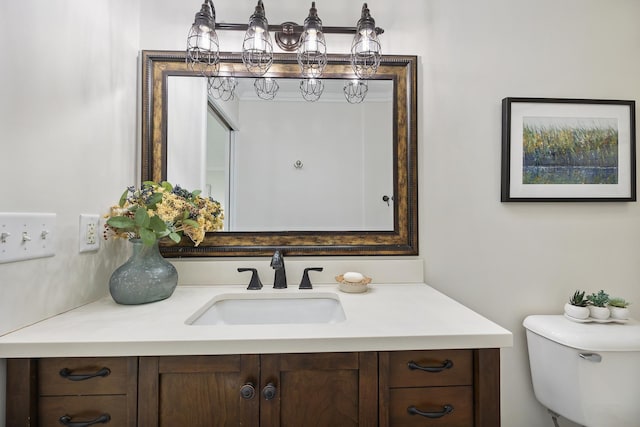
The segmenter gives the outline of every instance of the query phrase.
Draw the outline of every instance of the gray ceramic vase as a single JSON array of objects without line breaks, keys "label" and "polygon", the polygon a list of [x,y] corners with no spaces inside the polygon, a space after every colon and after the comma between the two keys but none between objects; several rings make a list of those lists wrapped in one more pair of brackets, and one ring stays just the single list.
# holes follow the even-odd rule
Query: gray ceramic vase
[{"label": "gray ceramic vase", "polygon": [[130,258],[122,265],[115,270],[110,279],[109,284],[110,293],[115,302],[120,304],[131,305],[143,304],[162,300],[171,296],[177,285],[178,276],[177,271],[173,265],[163,258],[159,251],[157,242],[151,246],[145,246],[140,239],[130,239],[133,248],[133,252]]}]

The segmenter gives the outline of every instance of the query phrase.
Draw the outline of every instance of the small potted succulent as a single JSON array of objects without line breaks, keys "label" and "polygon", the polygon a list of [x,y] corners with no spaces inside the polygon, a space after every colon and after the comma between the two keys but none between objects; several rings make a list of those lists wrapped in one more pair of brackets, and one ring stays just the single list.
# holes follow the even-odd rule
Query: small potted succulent
[{"label": "small potted succulent", "polygon": [[628,307],[631,303],[622,298],[614,297],[616,298],[610,298],[608,303],[610,312],[611,314],[611,318],[621,320],[625,320],[629,318],[629,311]]},{"label": "small potted succulent", "polygon": [[573,295],[569,300],[564,306],[564,311],[566,315],[572,318],[579,319],[583,320],[588,318],[590,314],[589,308],[587,306],[587,301],[585,297],[585,291],[576,290]]},{"label": "small potted succulent", "polygon": [[601,320],[607,320],[610,316],[610,311],[607,305],[609,302],[609,295],[602,290],[597,293],[593,293],[586,298],[589,304],[590,317]]}]

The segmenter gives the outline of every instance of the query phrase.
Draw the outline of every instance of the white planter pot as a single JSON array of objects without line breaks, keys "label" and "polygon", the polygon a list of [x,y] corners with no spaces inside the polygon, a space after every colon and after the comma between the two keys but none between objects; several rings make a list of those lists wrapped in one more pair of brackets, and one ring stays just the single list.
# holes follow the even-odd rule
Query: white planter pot
[{"label": "white planter pot", "polygon": [[589,307],[584,307],[576,306],[569,303],[565,303],[564,308],[564,312],[569,316],[576,319],[587,319],[590,314]]},{"label": "white planter pot", "polygon": [[616,307],[609,306],[609,307],[611,318],[620,320],[624,320],[628,319],[630,314],[628,308]]},{"label": "white planter pot", "polygon": [[601,320],[605,320],[609,318],[610,316],[610,311],[608,307],[589,306],[590,316],[590,317]]}]

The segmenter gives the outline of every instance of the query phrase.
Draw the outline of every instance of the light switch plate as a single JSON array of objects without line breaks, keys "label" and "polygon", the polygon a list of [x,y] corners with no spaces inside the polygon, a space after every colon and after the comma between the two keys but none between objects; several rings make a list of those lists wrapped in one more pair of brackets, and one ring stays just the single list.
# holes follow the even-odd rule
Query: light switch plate
[{"label": "light switch plate", "polygon": [[0,263],[5,263],[45,257],[50,257],[55,255],[55,234],[56,214],[52,213],[0,213]]}]

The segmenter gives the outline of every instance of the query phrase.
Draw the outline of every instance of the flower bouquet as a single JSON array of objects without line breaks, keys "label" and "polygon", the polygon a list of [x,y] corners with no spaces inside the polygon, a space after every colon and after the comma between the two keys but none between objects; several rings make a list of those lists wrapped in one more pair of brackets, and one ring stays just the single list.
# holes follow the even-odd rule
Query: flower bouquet
[{"label": "flower bouquet", "polygon": [[157,183],[147,181],[142,184],[141,188],[128,187],[121,196],[118,206],[112,207],[106,221],[105,230],[105,240],[111,237],[133,239],[141,239],[146,246],[152,246],[157,240],[167,237],[178,244],[184,235],[188,236],[197,247],[204,239],[206,232],[221,230],[223,226],[224,214],[220,203],[209,197],[202,197],[199,190],[191,192],[178,186],[173,186],[168,182]]}]

